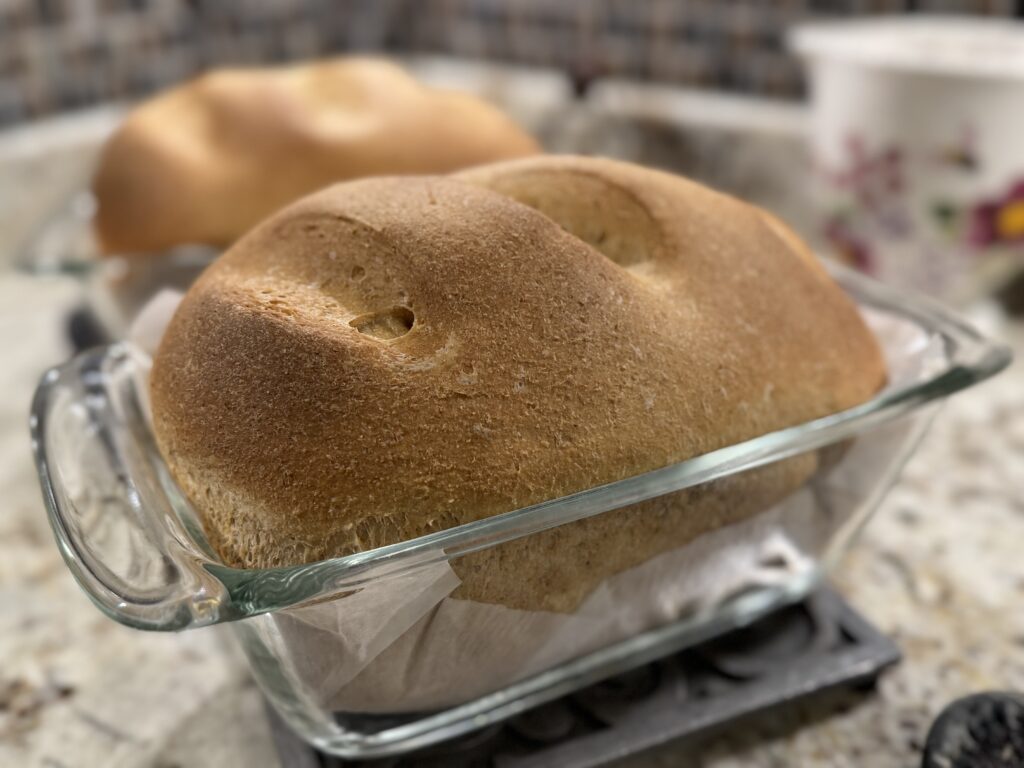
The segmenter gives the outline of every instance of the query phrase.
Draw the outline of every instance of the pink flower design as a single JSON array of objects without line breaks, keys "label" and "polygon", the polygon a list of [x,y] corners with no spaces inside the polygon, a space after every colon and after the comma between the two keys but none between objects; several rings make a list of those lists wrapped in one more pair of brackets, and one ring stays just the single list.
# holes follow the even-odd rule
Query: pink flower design
[{"label": "pink flower design", "polygon": [[866,149],[863,139],[854,133],[846,138],[847,160],[843,168],[836,170],[826,170],[826,175],[837,188],[849,190],[860,207],[875,214],[890,208],[904,190],[903,153],[899,147],[889,146],[873,152]]},{"label": "pink flower design", "polygon": [[874,272],[874,256],[867,241],[860,237],[848,227],[847,223],[842,215],[835,215],[828,220],[823,234],[833,247],[841,261],[869,274]]}]

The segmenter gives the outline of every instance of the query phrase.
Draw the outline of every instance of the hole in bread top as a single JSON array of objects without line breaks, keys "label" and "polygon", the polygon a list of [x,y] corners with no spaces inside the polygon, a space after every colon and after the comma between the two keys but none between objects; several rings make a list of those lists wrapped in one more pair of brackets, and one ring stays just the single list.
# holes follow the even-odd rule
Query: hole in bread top
[{"label": "hole in bread top", "polygon": [[349,325],[361,333],[382,340],[391,340],[401,337],[411,330],[415,321],[415,316],[410,308],[402,306],[395,306],[385,310],[362,314],[351,320]]}]

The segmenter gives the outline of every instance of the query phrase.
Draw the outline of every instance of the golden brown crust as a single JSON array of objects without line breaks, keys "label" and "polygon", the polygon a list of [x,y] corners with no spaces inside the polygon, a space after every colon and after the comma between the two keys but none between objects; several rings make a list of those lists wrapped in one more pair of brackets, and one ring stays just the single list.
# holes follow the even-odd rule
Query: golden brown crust
[{"label": "golden brown crust", "polygon": [[92,185],[99,204],[94,228],[105,253],[147,252],[185,243],[226,246],[275,209],[329,183],[371,175],[442,173],[486,162],[537,153],[537,143],[494,107],[470,96],[422,86],[394,64],[369,58],[341,58],[304,65],[270,69],[219,70],[155,97],[133,111],[105,147]]},{"label": "golden brown crust", "polygon": [[[272,566],[320,559],[388,544],[623,478],[864,402],[886,378],[878,347],[851,303],[828,277],[794,249],[795,236],[755,208],[677,177],[610,160],[546,157],[489,166],[457,176],[373,179],[337,185],[286,208],[247,235],[205,272],[181,303],[155,359],[151,388],[155,432],[171,471],[203,516],[213,544],[226,562],[241,566]],[[762,510],[805,481],[818,462],[813,453],[717,486],[592,519],[456,561],[463,597],[531,609],[570,610],[601,580],[710,529]]]}]

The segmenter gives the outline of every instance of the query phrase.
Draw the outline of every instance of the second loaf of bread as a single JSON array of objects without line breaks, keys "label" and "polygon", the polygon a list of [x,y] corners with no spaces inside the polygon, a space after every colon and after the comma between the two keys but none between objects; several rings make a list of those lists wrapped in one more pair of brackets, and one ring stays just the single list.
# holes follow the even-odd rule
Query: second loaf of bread
[{"label": "second loaf of bread", "polygon": [[[793,233],[765,212],[678,177],[610,160],[545,157],[488,166],[453,177],[386,178],[337,185],[288,207],[252,231],[208,269],[181,303],[154,361],[151,388],[155,435],[174,476],[200,513],[214,548],[232,566],[264,567],[306,562],[381,546],[635,475],[758,435],[851,407],[871,397],[886,380],[879,348],[852,305]],[[803,483],[817,462],[811,454],[700,492],[684,493],[577,523],[456,561],[462,597],[530,609],[571,610],[599,581],[706,531],[761,510]]]},{"label": "second loaf of bread", "polygon": [[104,147],[92,187],[98,203],[95,230],[104,252],[121,254],[153,251],[187,243],[226,246],[275,209],[328,184],[348,179],[385,174],[443,173],[478,164],[537,153],[537,143],[495,107],[470,95],[427,87],[388,61],[358,57],[345,57],[286,67],[217,70],[154,97],[134,109]]}]

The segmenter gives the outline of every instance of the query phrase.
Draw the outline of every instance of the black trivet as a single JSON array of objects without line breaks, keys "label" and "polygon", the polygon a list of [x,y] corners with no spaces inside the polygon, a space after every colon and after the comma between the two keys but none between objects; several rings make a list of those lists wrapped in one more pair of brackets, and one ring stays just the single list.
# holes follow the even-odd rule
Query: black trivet
[{"label": "black trivet", "polygon": [[285,768],[431,768],[454,765],[485,768],[586,768],[603,765],[673,740],[700,735],[755,712],[783,706],[841,686],[861,686],[872,683],[882,670],[900,660],[899,648],[856,612],[832,590],[825,587],[799,604],[784,608],[747,627],[609,679],[485,729],[402,756],[361,762],[320,755],[294,735],[272,711],[270,717],[274,740]]}]

